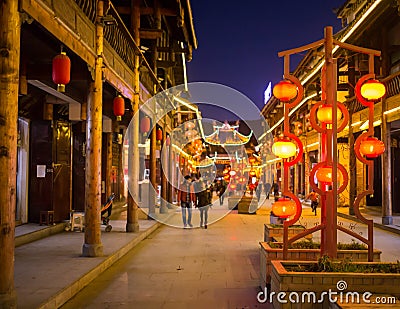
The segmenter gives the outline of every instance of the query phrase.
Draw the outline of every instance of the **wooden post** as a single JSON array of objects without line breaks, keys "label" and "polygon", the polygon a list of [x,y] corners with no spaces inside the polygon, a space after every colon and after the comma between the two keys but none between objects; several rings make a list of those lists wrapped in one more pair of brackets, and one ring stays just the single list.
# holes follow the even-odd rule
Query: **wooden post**
[{"label": "wooden post", "polygon": [[[328,151],[327,152],[327,161],[332,161],[332,189],[326,193],[326,203],[325,205],[326,223],[325,232],[321,234],[321,254],[329,255],[332,258],[336,258],[337,254],[337,212],[337,160],[337,116],[336,112],[332,112],[332,130],[331,134],[327,134],[327,139],[325,140]],[[331,105],[333,110],[336,111],[337,107],[336,94],[336,63],[332,53],[333,47],[333,31],[332,27],[325,27],[325,54],[326,76],[326,103]]]},{"label": "wooden post", "polygon": [[[139,136],[139,109],[140,99],[139,95],[140,87],[140,77],[139,73],[140,59],[139,55],[135,55],[134,76],[134,82],[133,86],[134,90],[134,95],[132,104],[133,116],[130,132],[129,143],[129,160],[130,168],[128,168],[129,172],[129,176],[128,191],[128,202],[127,215],[126,232],[138,232],[139,230],[138,208],[139,196],[139,173],[140,169]],[[137,46],[140,46],[140,35],[139,31],[140,25],[140,0],[134,0],[132,4],[133,6],[133,12],[131,21],[132,27],[133,38]]]},{"label": "wooden post", "polygon": [[[348,134],[349,156],[349,214],[354,216],[354,207],[353,209],[354,202],[357,196],[357,161],[355,152],[354,147],[355,140],[354,135],[352,118],[353,118],[355,104],[349,104],[348,108],[349,114],[349,130]],[[349,84],[353,86],[353,87],[349,87],[349,97],[354,97],[354,88],[356,81],[355,66],[354,57],[349,57],[348,74],[348,78]]]},{"label": "wooden post", "polygon": [[[166,133],[167,127],[165,123],[164,122],[163,135],[163,139],[161,142],[162,147],[161,150],[162,150],[161,155],[161,161],[162,163],[160,168],[161,178],[161,190],[160,209],[160,213],[168,213],[167,200],[167,180],[166,173],[168,173],[168,168],[169,164],[167,160],[168,160],[168,148],[165,144],[166,139],[167,135]],[[163,118],[166,119],[167,117]]]},{"label": "wooden post", "polygon": [[85,217],[85,236],[82,255],[89,257],[103,256],[103,246],[101,242],[100,217],[101,203],[101,167],[102,135],[102,90],[103,44],[103,26],[101,20],[103,16],[103,8],[104,2],[100,0],[97,5],[96,30],[96,51],[95,74],[95,80],[90,86],[90,93],[87,106],[87,131],[86,171],[85,190],[86,194]]},{"label": "wooden post", "polygon": [[387,115],[383,113],[387,110],[387,103],[385,98],[383,98],[382,102],[381,117],[382,121],[381,130],[381,140],[384,142],[386,150],[382,155],[381,161],[382,167],[382,224],[387,225],[393,224],[392,209],[392,190],[391,181],[392,177],[391,166],[391,135],[390,133],[391,123],[387,122]]},{"label": "wooden post", "polygon": [[113,133],[108,133],[106,134],[107,142],[106,154],[107,160],[106,158],[105,184],[106,200],[110,196],[112,192],[112,187],[111,189],[112,184],[111,180],[112,172],[112,160],[113,156],[112,151],[112,146],[113,142],[112,141],[113,137]]},{"label": "wooden post", "polygon": [[0,202],[0,305],[0,309],[17,308],[16,294],[14,284],[14,252],[15,224],[16,190],[17,144],[18,100],[19,76],[20,48],[20,35],[21,25],[20,16],[18,10],[18,0],[12,0],[8,1],[2,1],[0,15],[0,90],[0,171]]}]

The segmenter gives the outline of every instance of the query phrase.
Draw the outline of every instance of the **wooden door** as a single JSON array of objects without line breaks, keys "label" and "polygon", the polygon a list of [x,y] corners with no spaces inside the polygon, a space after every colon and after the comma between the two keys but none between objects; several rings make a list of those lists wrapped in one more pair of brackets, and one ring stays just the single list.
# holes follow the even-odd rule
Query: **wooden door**
[{"label": "wooden door", "polygon": [[32,121],[31,125],[30,144],[30,167],[29,204],[29,209],[28,214],[29,222],[39,223],[39,219],[40,211],[49,210],[53,210],[53,179],[52,156],[53,131],[51,125],[51,121]]},{"label": "wooden door", "polygon": [[57,222],[64,220],[68,220],[71,207],[72,182],[71,175],[71,128],[70,123],[63,121],[57,121],[54,125],[53,137],[54,135],[53,144],[53,204],[55,220]]}]

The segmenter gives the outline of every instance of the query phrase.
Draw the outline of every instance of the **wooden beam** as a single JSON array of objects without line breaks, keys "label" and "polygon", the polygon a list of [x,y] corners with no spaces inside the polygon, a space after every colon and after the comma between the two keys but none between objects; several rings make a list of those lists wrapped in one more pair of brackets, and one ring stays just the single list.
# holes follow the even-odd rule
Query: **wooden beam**
[{"label": "wooden beam", "polygon": [[[176,11],[170,8],[160,8],[160,14],[166,16],[176,16],[178,15]],[[152,7],[148,7],[144,8],[141,8],[140,10],[140,14],[143,15],[154,15],[154,8]]]},{"label": "wooden beam", "polygon": [[157,67],[160,68],[167,68],[174,67],[176,66],[176,62],[174,61],[158,60],[157,61]]},{"label": "wooden beam", "polygon": [[140,35],[140,39],[156,39],[161,38],[162,34],[162,30],[160,29],[139,29]]}]

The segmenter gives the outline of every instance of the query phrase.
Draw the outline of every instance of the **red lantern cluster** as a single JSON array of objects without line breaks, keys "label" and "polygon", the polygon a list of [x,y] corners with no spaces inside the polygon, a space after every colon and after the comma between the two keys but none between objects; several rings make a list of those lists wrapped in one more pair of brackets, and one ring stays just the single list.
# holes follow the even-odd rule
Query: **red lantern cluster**
[{"label": "red lantern cluster", "polygon": [[69,58],[66,54],[65,52],[61,52],[61,53],[53,58],[52,65],[52,76],[53,82],[57,84],[57,91],[61,92],[65,92],[65,85],[69,83],[70,81],[70,75],[71,63]]},{"label": "red lantern cluster", "polygon": [[117,118],[117,121],[121,121],[121,117],[124,115],[125,111],[125,102],[122,96],[118,95],[118,96],[114,98],[113,103],[113,110],[114,114]]}]

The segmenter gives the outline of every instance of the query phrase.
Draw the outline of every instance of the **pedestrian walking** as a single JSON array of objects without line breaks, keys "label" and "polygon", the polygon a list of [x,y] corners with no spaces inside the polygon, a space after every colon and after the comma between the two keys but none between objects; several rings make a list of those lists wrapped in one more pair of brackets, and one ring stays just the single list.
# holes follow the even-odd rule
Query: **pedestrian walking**
[{"label": "pedestrian walking", "polygon": [[269,199],[269,196],[271,188],[271,184],[269,183],[265,183],[264,186],[264,190],[266,197],[266,199]]},{"label": "pedestrian walking", "polygon": [[271,190],[274,192],[274,198],[276,202],[279,198],[279,187],[278,183],[274,182],[272,185],[272,186]]},{"label": "pedestrian walking", "polygon": [[210,189],[206,184],[203,179],[200,178],[200,179],[196,181],[196,207],[199,209],[200,213],[200,227],[205,227],[203,228],[207,229],[208,217],[208,211],[211,205],[211,193]]},{"label": "pedestrian walking", "polygon": [[191,183],[191,179],[189,175],[186,175],[178,190],[178,206],[180,203],[182,214],[182,218],[184,226],[184,228],[190,227],[194,227],[193,226],[191,222],[192,214],[192,203],[195,204],[196,200],[196,198],[194,192],[193,184]]},{"label": "pedestrian walking", "polygon": [[316,213],[315,214],[316,217],[317,213],[317,208],[319,204],[319,198],[317,193],[313,190],[307,195],[306,200],[311,200],[311,204],[312,212]]},{"label": "pedestrian walking", "polygon": [[218,193],[220,203],[221,207],[223,204],[225,195],[224,194],[226,190],[227,187],[225,182],[223,179],[220,184],[219,190]]}]

